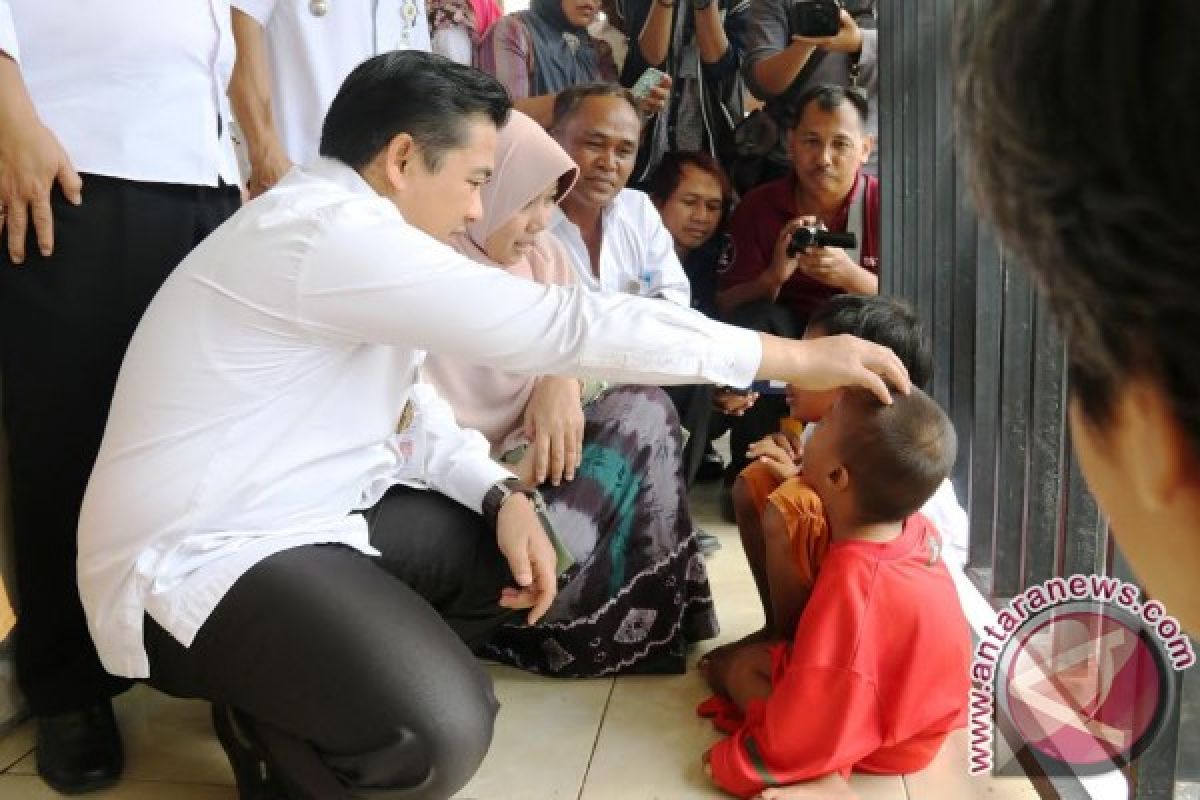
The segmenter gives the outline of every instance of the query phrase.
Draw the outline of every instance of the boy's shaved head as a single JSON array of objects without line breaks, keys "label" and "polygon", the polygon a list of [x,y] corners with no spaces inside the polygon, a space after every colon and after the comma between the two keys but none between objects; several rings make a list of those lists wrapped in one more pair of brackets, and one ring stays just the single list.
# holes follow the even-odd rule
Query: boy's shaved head
[{"label": "boy's shaved head", "polygon": [[836,450],[851,479],[860,524],[900,521],[918,511],[950,473],[957,454],[957,439],[952,423],[937,403],[915,386],[909,395],[893,394],[892,405],[884,405],[869,392],[857,389],[844,391],[835,409],[837,433]]}]

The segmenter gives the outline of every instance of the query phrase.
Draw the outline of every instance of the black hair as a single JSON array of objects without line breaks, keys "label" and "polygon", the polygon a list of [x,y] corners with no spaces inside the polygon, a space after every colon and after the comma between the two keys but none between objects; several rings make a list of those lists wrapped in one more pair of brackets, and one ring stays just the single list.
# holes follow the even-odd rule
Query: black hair
[{"label": "black hair", "polygon": [[914,385],[923,388],[927,387],[933,375],[933,363],[932,348],[917,314],[907,302],[896,298],[874,295],[840,294],[831,298],[815,310],[808,320],[809,329],[816,328],[824,335],[849,334],[890,348],[905,366]]},{"label": "black hair", "polygon": [[549,130],[553,133],[559,131],[576,112],[585,100],[592,97],[617,97],[625,100],[634,112],[640,123],[644,120],[636,99],[630,90],[617,84],[599,82],[573,86],[559,92],[555,98],[552,121]]},{"label": "black hair", "polygon": [[320,155],[335,158],[356,169],[364,168],[397,134],[408,133],[421,149],[425,166],[432,171],[439,170],[445,152],[465,145],[467,119],[473,115],[483,115],[499,128],[506,122],[512,104],[508,93],[495,78],[437,55],[420,51],[393,51],[369,58],[353,70],[342,84],[324,120],[319,150]]},{"label": "black hair", "polygon": [[823,111],[828,113],[847,103],[854,108],[865,131],[869,115],[869,106],[867,98],[862,91],[833,84],[821,84],[807,90],[797,98],[792,109],[792,117],[789,127],[794,128],[798,125],[809,105],[814,104]]},{"label": "black hair", "polygon": [[1200,4],[1192,0],[1123,3],[1106,0],[989,0],[958,20],[955,45],[956,100],[960,141],[965,144],[976,202],[1009,251],[1033,271],[1067,337],[1070,386],[1085,418],[1095,427],[1110,423],[1118,391],[1133,375],[1157,381],[1195,451],[1200,453],[1200,338],[1194,334],[1200,314],[1200,220],[1195,209],[1200,192],[1200,105],[1196,101],[1196,80],[1200,73]]},{"label": "black hair", "polygon": [[844,391],[839,401],[839,413],[842,417],[837,445],[839,459],[849,472],[853,487],[859,525],[902,521],[920,509],[937,490],[953,468],[957,453],[957,437],[951,421],[937,403],[920,389],[914,387],[908,395],[894,394],[892,405],[885,405],[869,392],[856,388]]},{"label": "black hair", "polygon": [[674,193],[680,184],[685,166],[692,166],[712,176],[719,184],[722,196],[721,224],[723,224],[730,209],[733,197],[733,191],[729,176],[719,162],[709,153],[702,151],[669,151],[663,155],[659,165],[651,177],[647,187],[649,195],[660,204],[666,202]]}]

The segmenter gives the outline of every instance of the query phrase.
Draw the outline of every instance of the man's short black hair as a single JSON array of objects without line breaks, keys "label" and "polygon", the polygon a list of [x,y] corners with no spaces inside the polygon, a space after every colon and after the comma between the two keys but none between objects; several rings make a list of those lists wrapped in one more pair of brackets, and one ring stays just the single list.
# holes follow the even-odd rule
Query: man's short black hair
[{"label": "man's short black hair", "polygon": [[914,385],[923,388],[927,387],[933,375],[933,363],[932,348],[917,314],[907,302],[896,298],[874,295],[841,294],[833,297],[815,310],[808,321],[808,327],[818,329],[824,335],[849,334],[890,348],[905,366]]},{"label": "man's short black hair", "polygon": [[558,93],[555,98],[552,121],[549,130],[553,133],[559,131],[579,109],[585,100],[592,97],[619,97],[627,102],[641,123],[643,119],[642,113],[636,99],[630,90],[617,84],[600,82],[572,86]]},{"label": "man's short black hair", "polygon": [[829,113],[846,103],[850,103],[856,112],[865,132],[869,114],[868,100],[862,91],[833,84],[821,84],[808,89],[795,102],[790,127],[794,129],[799,123],[809,105],[814,104],[823,111]]},{"label": "man's short black hair", "polygon": [[420,51],[394,51],[372,57],[354,69],[342,84],[325,117],[319,151],[322,156],[335,158],[356,169],[364,168],[397,134],[408,133],[420,147],[426,168],[432,171],[439,170],[445,152],[465,145],[467,117],[482,114],[499,128],[506,122],[512,104],[508,93],[495,78],[437,55]]},{"label": "man's short black hair", "polygon": [[850,474],[860,524],[899,522],[919,510],[937,490],[953,468],[957,453],[957,438],[952,423],[938,404],[921,390],[914,387],[908,395],[894,393],[892,405],[884,405],[872,393],[859,389],[848,389],[839,398],[839,413],[842,417],[836,451]]},{"label": "man's short black hair", "polygon": [[1112,3],[1107,0],[991,0],[959,19],[956,41],[956,93],[960,140],[966,143],[977,202],[1006,246],[1035,273],[1067,336],[1070,385],[1085,417],[1095,426],[1110,422],[1117,393],[1131,376],[1146,376],[1160,385],[1196,452],[1200,452],[1200,247],[1200,149],[1200,107],[1196,95],[1200,68],[1200,4],[1193,0]]}]

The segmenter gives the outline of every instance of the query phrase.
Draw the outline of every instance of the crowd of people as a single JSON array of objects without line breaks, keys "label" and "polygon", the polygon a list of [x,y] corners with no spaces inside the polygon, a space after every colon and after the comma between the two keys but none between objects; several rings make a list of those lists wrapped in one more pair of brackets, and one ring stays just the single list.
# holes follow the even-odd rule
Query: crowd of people
[{"label": "crowd of people", "polygon": [[[539,0],[509,15],[493,0],[218,0],[180,5],[138,0],[113,8],[0,0],[0,359],[15,529],[18,681],[38,722],[38,774],[59,792],[87,792],[119,781],[124,757],[110,699],[138,679],[175,696],[206,698],[243,798],[447,798],[468,781],[489,748],[497,703],[478,656],[561,677],[683,672],[689,647],[717,635],[717,619],[687,489],[704,476],[719,478],[764,609],[765,628],[709,654],[699,666],[714,694],[697,709],[730,735],[702,757],[714,782],[737,797],[786,798],[841,791],[852,768],[896,774],[922,769],[966,717],[970,639],[949,573],[966,559],[966,518],[948,479],[958,449],[950,421],[923,389],[934,367],[919,319],[903,301],[882,297],[875,2],[841,2],[830,32],[794,30],[793,0]],[[732,462],[723,465],[710,443],[728,430]],[[993,211],[1011,229],[1027,218],[1004,204]],[[1090,420],[1116,412],[1098,399],[1083,409]],[[907,669],[915,646],[928,668]]]}]

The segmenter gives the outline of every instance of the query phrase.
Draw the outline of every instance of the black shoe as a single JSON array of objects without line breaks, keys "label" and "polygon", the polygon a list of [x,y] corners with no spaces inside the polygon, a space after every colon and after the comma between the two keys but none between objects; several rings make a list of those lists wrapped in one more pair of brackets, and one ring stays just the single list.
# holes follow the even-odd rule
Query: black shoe
[{"label": "black shoe", "polygon": [[106,701],[86,709],[37,717],[37,770],[42,779],[57,792],[70,795],[81,794],[113,786],[119,781],[124,765],[123,748],[110,701]]},{"label": "black shoe", "polygon": [[286,796],[273,779],[262,751],[251,731],[250,724],[243,714],[230,706],[213,703],[212,718],[214,730],[230,762],[235,778],[239,800],[286,800]]},{"label": "black shoe", "polygon": [[696,473],[696,480],[699,482],[712,482],[720,479],[723,475],[725,467],[724,461],[718,453],[710,447],[704,455]]}]

